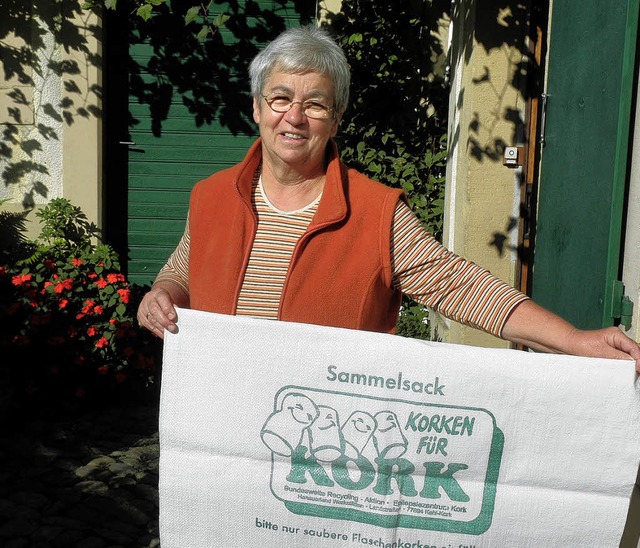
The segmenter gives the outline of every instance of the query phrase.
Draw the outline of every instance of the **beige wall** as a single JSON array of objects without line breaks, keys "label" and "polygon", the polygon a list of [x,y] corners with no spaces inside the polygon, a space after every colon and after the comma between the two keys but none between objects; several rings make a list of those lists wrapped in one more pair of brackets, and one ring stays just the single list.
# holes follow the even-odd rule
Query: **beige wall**
[{"label": "beige wall", "polygon": [[342,0],[322,0],[318,2],[318,6],[319,12],[318,16],[321,20],[326,13],[337,13],[340,11],[342,4]]},{"label": "beige wall", "polygon": [[[38,0],[31,3],[31,16],[12,23],[19,27],[15,33],[4,40],[2,46],[16,51],[22,48],[34,56],[35,64],[21,63],[15,77],[0,80],[0,130],[3,134],[4,153],[0,159],[0,200],[6,200],[1,209],[24,212],[25,203],[32,203],[37,208],[58,197],[65,197],[82,209],[91,221],[101,224],[102,167],[101,162],[101,44],[97,38],[100,21],[93,13],[79,11],[79,2],[68,0],[57,6],[49,0]],[[30,237],[37,235],[37,219],[32,212],[27,218]],[[74,20],[55,17],[75,10]],[[62,28],[55,28],[59,19],[64,22]],[[55,32],[59,32],[60,39],[55,39]]]},{"label": "beige wall", "polygon": [[[640,342],[640,108],[636,107],[634,126],[634,141],[631,153],[631,168],[628,204],[623,267],[623,282],[625,286],[625,293],[634,304],[631,329],[626,333],[631,337]],[[636,105],[640,104],[640,97],[637,97]],[[640,80],[637,87],[640,89]]]},{"label": "beige wall", "polygon": [[[451,44],[451,78],[449,152],[443,241],[448,248],[486,268],[511,285],[516,285],[517,256],[515,250],[517,243],[517,220],[519,216],[520,186],[520,170],[503,166],[503,147],[520,145],[518,134],[522,129],[514,121],[513,112],[524,118],[524,102],[520,92],[513,84],[517,64],[523,59],[516,39],[516,45],[494,43],[489,47],[477,39],[476,29],[486,29],[488,24],[503,29],[512,24],[508,13],[502,12],[492,21],[486,21],[487,13],[492,13],[495,2],[480,9],[474,1],[467,0],[457,3],[453,17]],[[437,336],[444,341],[482,346],[509,346],[506,342],[478,331],[446,320],[437,314],[432,314],[437,326]],[[524,28],[513,27],[513,35],[524,32]]]},{"label": "beige wall", "polygon": [[66,56],[70,60],[76,61],[80,70],[80,76],[76,80],[79,90],[76,94],[78,108],[86,109],[91,113],[87,116],[75,115],[73,124],[64,127],[63,150],[63,196],[68,199],[75,205],[80,206],[90,220],[94,221],[98,226],[103,227],[102,178],[102,70],[101,62],[102,54],[102,43],[94,35],[99,32],[100,20],[93,12],[81,12],[74,22],[86,40],[87,50],[98,56],[94,59],[83,52],[72,51]]}]

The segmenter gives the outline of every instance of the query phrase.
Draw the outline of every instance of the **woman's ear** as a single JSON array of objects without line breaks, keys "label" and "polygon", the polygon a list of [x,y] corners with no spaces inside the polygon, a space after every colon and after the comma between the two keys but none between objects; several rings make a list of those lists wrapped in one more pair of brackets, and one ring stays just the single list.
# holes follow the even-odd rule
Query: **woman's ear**
[{"label": "woman's ear", "polygon": [[254,121],[258,124],[260,123],[260,105],[255,97],[253,99],[253,117]]}]

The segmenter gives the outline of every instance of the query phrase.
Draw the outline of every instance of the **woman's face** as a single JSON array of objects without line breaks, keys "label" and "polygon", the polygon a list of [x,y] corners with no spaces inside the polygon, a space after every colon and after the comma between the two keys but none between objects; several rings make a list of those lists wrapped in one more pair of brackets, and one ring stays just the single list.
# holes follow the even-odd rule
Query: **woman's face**
[{"label": "woman's face", "polygon": [[[325,150],[328,142],[336,133],[339,121],[332,110],[327,118],[323,119],[308,118],[304,113],[301,104],[297,103],[286,113],[275,113],[262,98],[259,102],[254,98],[253,109],[254,119],[258,125],[263,142],[263,154],[265,162],[269,162],[275,167],[291,167],[300,171],[310,172],[324,169]],[[309,72],[301,74],[293,74],[275,71],[271,74],[266,83],[262,93],[266,95],[276,92],[286,95],[294,101],[304,101],[313,100],[333,108],[334,89],[329,76],[316,72]]]}]

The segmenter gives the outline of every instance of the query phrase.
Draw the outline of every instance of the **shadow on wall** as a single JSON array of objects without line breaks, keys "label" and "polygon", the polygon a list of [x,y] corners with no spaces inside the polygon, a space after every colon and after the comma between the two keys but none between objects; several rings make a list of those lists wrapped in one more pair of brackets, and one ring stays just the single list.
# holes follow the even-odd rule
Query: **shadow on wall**
[{"label": "shadow on wall", "polygon": [[[536,23],[546,20],[549,7],[547,2],[499,0],[488,0],[481,2],[454,2],[452,16],[458,35],[454,36],[451,59],[452,71],[460,64],[470,65],[475,48],[480,47],[487,56],[492,55],[491,65],[477,66],[470,84],[479,88],[492,106],[481,112],[475,111],[468,126],[468,141],[465,149],[479,162],[501,163],[506,145],[527,144],[528,130],[524,116],[524,110],[529,99],[540,97],[544,84],[544,67],[537,61],[532,49],[538,39]],[[512,217],[506,219],[504,231],[495,231],[489,243],[502,256],[506,249],[514,250],[508,242],[512,240],[510,233],[518,229],[520,219]],[[456,99],[458,109],[465,109],[465,90],[462,86]],[[450,137],[450,146],[458,145],[460,137],[459,126]],[[513,108],[514,89],[522,99],[522,109]],[[529,215],[528,205],[521,204],[520,217],[526,219]],[[521,245],[514,249],[523,261],[527,252]],[[505,124],[511,128],[511,134],[505,143]],[[523,173],[518,172],[521,189],[525,184]],[[495,67],[506,68],[498,73]]]},{"label": "shadow on wall", "polygon": [[[63,127],[72,125],[78,118],[101,117],[100,101],[102,90],[96,85],[87,87],[86,67],[102,65],[95,46],[90,46],[92,41],[101,41],[100,29],[89,23],[89,14],[82,12],[79,1],[54,2],[43,0],[31,2],[23,0],[4,0],[0,22],[0,55],[4,80],[0,85],[0,122],[2,126],[2,140],[0,144],[0,171],[4,188],[0,188],[0,196],[11,197],[22,195],[22,203],[25,209],[34,207],[37,197],[49,198],[51,182],[58,176],[49,158],[56,158],[55,151],[61,150],[61,131]],[[75,59],[84,57],[84,66]]]}]

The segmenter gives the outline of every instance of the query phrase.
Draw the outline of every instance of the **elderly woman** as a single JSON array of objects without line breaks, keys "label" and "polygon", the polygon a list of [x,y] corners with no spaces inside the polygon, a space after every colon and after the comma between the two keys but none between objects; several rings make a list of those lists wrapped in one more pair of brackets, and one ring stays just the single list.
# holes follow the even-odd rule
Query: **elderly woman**
[{"label": "elderly woman", "polygon": [[482,269],[445,250],[421,225],[408,206],[402,192],[373,181],[342,164],[333,139],[347,105],[350,75],[344,52],[323,30],[316,28],[294,28],[283,33],[251,61],[250,70],[254,120],[259,126],[260,136],[241,163],[199,182],[193,189],[186,229],[181,241],[138,308],[138,322],[160,337],[176,330],[176,306],[214,312],[392,333],[397,321],[402,292],[450,318],[536,349],[577,355],[635,359],[640,369],[640,347],[616,328],[582,332]]}]

